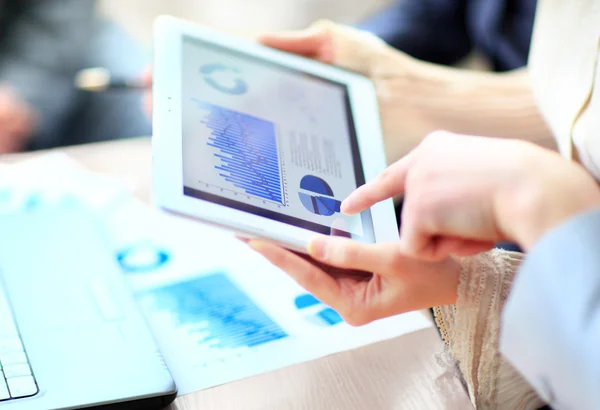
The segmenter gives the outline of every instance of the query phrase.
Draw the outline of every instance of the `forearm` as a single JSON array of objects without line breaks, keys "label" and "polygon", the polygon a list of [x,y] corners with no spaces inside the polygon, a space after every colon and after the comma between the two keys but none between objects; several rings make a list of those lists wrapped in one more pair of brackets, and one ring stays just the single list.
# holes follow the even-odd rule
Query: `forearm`
[{"label": "forearm", "polygon": [[[521,139],[545,145],[554,141],[551,133],[540,113],[536,104],[527,70],[521,70],[510,73],[502,74],[460,69],[448,68],[428,64],[424,66],[424,81],[415,81],[410,85],[415,88],[410,104],[426,113],[433,125],[443,124],[445,129],[466,134]],[[407,85],[397,84],[403,88]]]},{"label": "forearm", "polygon": [[393,161],[402,156],[430,132],[441,129],[464,134],[523,139],[548,148],[554,148],[554,139],[551,132],[542,118],[536,105],[527,71],[522,70],[501,74],[445,67],[413,60],[407,67],[406,55],[391,55],[397,52],[388,49],[385,53],[390,55],[379,57],[381,63],[387,66],[380,75],[377,84],[382,110],[387,110],[385,116],[391,119],[384,126],[387,138],[386,148],[389,152],[388,160]]}]

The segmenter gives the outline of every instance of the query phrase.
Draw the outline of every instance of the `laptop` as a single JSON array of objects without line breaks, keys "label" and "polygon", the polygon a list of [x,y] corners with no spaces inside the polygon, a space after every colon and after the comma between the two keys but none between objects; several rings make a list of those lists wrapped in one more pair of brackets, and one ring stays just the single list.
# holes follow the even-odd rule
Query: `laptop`
[{"label": "laptop", "polygon": [[108,237],[92,214],[77,205],[64,209],[45,209],[0,216],[0,410],[46,410],[79,408],[118,409],[162,409],[176,398],[176,387],[146,323],[126,285],[125,280],[112,254]]}]

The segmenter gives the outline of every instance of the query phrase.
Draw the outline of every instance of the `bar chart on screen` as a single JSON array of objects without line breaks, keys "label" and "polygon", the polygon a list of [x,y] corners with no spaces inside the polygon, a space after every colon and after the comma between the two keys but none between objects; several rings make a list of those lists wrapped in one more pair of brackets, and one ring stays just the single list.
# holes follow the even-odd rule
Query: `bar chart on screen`
[{"label": "bar chart on screen", "polygon": [[282,173],[275,124],[269,121],[208,103],[200,100],[194,99],[197,106],[203,113],[201,122],[210,132],[207,145],[213,149],[213,154],[220,162],[214,166],[223,183],[222,187],[231,190],[266,201],[273,202],[280,205],[286,205],[285,189],[285,174]]}]

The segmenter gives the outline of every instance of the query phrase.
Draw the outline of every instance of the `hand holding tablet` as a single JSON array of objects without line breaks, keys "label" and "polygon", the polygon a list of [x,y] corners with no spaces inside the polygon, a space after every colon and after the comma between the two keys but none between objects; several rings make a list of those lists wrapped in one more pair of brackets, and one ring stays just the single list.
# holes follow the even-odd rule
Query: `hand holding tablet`
[{"label": "hand holding tablet", "polygon": [[357,215],[349,216],[340,212],[341,201],[357,188],[378,175],[386,166],[374,87],[368,79],[359,75],[168,17],[157,19],[153,88],[153,151],[155,202],[162,208],[227,228],[247,237],[267,238],[293,250],[304,252],[309,241],[320,234],[345,236],[365,243],[386,242],[398,239],[392,200],[384,201]]},{"label": "hand holding tablet", "polygon": [[[418,260],[402,255],[396,243],[368,244],[361,243],[344,238],[322,237],[313,240],[309,245],[310,256],[314,259],[310,261],[271,243],[260,240],[250,241],[249,245],[276,266],[284,271],[301,286],[322,302],[337,311],[347,323],[357,326],[390,316],[434,306],[455,304],[461,267],[457,260],[450,258],[435,263]],[[371,276],[361,276],[353,273],[357,271],[374,271]]]}]

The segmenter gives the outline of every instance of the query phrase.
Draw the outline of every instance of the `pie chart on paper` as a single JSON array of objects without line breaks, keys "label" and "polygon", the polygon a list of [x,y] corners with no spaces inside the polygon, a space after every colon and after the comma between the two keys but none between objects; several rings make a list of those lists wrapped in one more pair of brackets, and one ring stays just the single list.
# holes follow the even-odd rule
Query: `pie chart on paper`
[{"label": "pie chart on paper", "polygon": [[343,320],[339,314],[331,308],[325,305],[318,300],[311,294],[303,294],[296,297],[294,302],[296,307],[303,315],[306,320],[312,324],[327,327],[336,325],[343,322]]},{"label": "pie chart on paper", "polygon": [[310,212],[317,215],[330,216],[340,212],[341,201],[334,198],[334,194],[331,188],[327,182],[320,178],[312,175],[305,175],[300,182],[300,188],[299,197],[304,207]]}]

